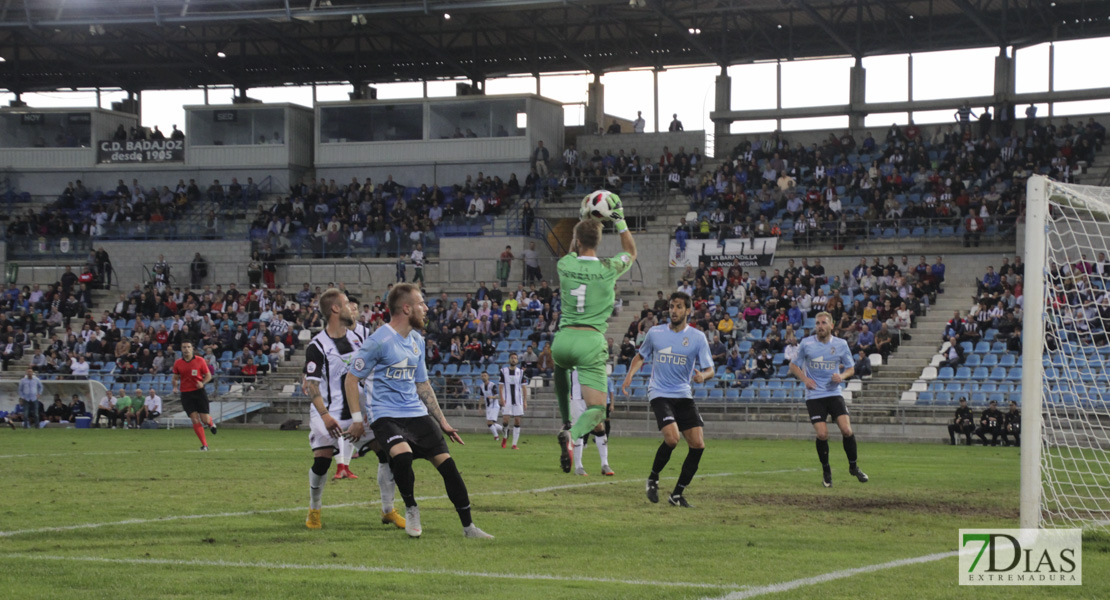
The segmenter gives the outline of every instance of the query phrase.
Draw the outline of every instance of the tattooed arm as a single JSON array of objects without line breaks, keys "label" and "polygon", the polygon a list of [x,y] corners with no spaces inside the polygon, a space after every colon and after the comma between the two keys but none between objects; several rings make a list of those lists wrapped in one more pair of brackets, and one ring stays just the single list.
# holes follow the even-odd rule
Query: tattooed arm
[{"label": "tattooed arm", "polygon": [[302,390],[306,396],[310,398],[311,403],[317,412],[321,417],[327,431],[335,437],[339,437],[341,430],[339,423],[331,416],[324,403],[319,386],[319,381],[306,379],[302,383]]},{"label": "tattooed arm", "polygon": [[457,431],[450,426],[443,414],[437,400],[436,395],[429,381],[424,381],[416,384],[417,395],[424,404],[428,411],[430,416],[438,423],[443,431],[452,440],[458,443],[462,444],[463,442]]}]

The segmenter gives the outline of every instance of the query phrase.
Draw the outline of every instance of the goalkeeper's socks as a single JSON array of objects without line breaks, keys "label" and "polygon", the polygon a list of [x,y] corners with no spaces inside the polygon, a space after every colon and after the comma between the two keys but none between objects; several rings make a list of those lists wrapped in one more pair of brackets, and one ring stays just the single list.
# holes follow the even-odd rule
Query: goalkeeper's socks
[{"label": "goalkeeper's socks", "polygon": [[820,461],[823,466],[829,466],[829,444],[827,439],[822,440],[819,437],[816,441],[816,449]]}]

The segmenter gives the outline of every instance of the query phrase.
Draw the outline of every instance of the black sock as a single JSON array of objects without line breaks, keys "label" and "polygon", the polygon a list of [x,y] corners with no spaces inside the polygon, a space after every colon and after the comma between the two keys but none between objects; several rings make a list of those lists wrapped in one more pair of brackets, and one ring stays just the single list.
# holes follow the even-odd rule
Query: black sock
[{"label": "black sock", "polygon": [[464,528],[472,524],[470,503],[466,486],[453,459],[449,457],[437,467],[444,481],[447,494],[454,505]]},{"label": "black sock", "polygon": [[704,452],[704,448],[690,448],[683,464],[678,481],[675,487],[672,495],[681,495],[692,480],[698,469],[701,457]]},{"label": "black sock", "polygon": [[412,468],[413,454],[409,451],[390,457],[390,465],[398,491],[404,502],[406,507],[413,507],[417,505],[414,495],[414,486],[415,478]]},{"label": "black sock", "polygon": [[328,457],[315,457],[311,468],[312,472],[318,476],[322,476],[328,473],[332,459]]},{"label": "black sock", "polygon": [[819,459],[822,465],[826,468],[829,464],[829,444],[827,439],[822,440],[819,437],[816,441],[816,448]]},{"label": "black sock", "polygon": [[844,437],[843,442],[844,450],[849,462],[850,468],[856,468],[857,456],[857,445],[854,433],[853,435]]},{"label": "black sock", "polygon": [[387,464],[390,462],[388,454],[385,450],[381,450],[376,452],[377,457],[380,464]]},{"label": "black sock", "polygon": [[667,464],[674,449],[674,447],[669,445],[665,442],[663,442],[658,449],[655,457],[649,479],[657,482],[659,475]]}]

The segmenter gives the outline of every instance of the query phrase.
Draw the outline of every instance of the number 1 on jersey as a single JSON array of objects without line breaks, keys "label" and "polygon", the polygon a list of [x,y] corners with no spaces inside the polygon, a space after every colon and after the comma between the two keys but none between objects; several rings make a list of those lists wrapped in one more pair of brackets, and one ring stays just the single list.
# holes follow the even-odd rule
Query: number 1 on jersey
[{"label": "number 1 on jersey", "polygon": [[576,312],[583,313],[585,309],[586,290],[587,288],[586,284],[583,284],[578,287],[570,291],[570,294],[576,298],[577,300]]}]

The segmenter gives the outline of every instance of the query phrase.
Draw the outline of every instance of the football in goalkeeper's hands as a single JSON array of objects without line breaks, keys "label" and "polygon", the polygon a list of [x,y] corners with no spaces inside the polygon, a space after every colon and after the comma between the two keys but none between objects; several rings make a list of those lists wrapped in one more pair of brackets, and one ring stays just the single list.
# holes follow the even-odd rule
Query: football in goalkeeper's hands
[{"label": "football in goalkeeper's hands", "polygon": [[615,214],[623,214],[622,205],[619,196],[608,191],[601,190],[590,193],[583,199],[580,211],[580,215],[581,219],[593,219],[603,221],[609,221],[614,220]]}]

